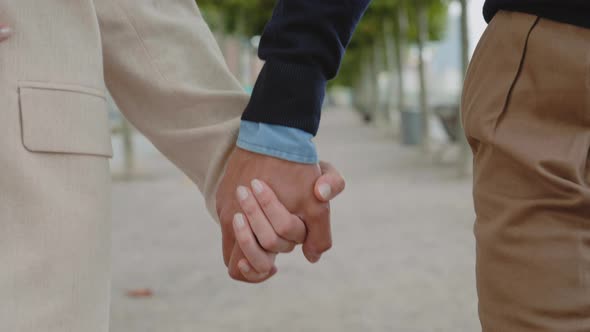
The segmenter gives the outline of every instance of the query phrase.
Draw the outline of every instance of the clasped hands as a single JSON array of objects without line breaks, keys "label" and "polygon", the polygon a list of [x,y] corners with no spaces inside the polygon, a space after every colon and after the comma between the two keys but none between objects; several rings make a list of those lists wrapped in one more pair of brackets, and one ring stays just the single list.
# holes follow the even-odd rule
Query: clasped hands
[{"label": "clasped hands", "polygon": [[332,247],[329,201],[343,191],[345,186],[344,180],[337,170],[327,163],[322,162],[318,165],[299,164],[262,155],[236,148],[230,158],[216,195],[218,217],[221,223],[223,255],[230,276],[236,280],[253,283],[262,282],[272,277],[277,271],[275,264],[276,255],[280,253],[289,253],[300,243],[305,257],[312,263],[318,262],[322,254]]},{"label": "clasped hands", "polygon": [[[216,202],[217,213],[221,223],[223,255],[230,276],[234,279],[257,284],[270,278],[277,272],[274,262],[277,254],[290,252],[299,244],[303,244],[303,253],[308,260],[313,263],[317,262],[323,253],[332,247],[329,201],[344,190],[345,182],[338,172],[329,164],[311,165],[290,162],[254,153],[236,148],[232,154],[216,195]],[[0,23],[0,42],[8,38],[13,30]]]}]

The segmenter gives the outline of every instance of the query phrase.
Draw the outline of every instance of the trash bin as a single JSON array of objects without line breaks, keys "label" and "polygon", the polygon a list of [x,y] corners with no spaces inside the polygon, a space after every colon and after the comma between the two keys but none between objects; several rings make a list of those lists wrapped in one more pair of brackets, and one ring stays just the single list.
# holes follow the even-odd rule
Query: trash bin
[{"label": "trash bin", "polygon": [[423,133],[423,115],[417,107],[409,107],[401,112],[401,123],[402,143],[405,145],[418,145],[422,143]]}]

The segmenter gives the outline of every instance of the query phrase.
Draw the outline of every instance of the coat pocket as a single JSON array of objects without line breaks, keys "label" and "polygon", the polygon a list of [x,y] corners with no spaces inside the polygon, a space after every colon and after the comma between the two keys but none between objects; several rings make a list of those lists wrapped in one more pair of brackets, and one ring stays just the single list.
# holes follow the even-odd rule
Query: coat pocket
[{"label": "coat pocket", "polygon": [[464,128],[468,139],[479,141],[487,141],[492,139],[498,119],[502,116],[510,99],[511,92],[519,78],[520,73],[525,57],[529,37],[539,19],[537,16],[522,13],[501,11],[494,18],[485,39],[478,47],[479,49],[467,74],[461,108]]},{"label": "coat pocket", "polygon": [[110,137],[110,129],[105,94],[100,90],[71,85],[57,84],[41,82],[19,82],[20,115],[23,145],[28,151],[42,153],[93,155],[108,158],[112,157],[112,149]]}]

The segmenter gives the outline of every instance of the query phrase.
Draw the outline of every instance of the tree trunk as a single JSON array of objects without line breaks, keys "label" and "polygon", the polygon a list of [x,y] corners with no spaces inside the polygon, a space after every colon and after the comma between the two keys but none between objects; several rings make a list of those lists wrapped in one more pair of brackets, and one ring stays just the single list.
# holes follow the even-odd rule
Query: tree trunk
[{"label": "tree trunk", "polygon": [[242,84],[242,86],[246,87],[250,86],[252,81],[251,68],[251,56],[252,48],[248,39],[245,32],[246,28],[247,20],[244,13],[240,13],[237,18],[236,35],[238,39],[239,47],[238,64],[239,80]]},{"label": "tree trunk", "polygon": [[380,84],[380,73],[384,71],[383,48],[382,42],[379,40],[375,40],[373,47],[373,60],[372,67],[374,91],[373,109],[374,115],[374,120],[377,121],[381,120],[384,116],[384,112],[383,110],[384,106],[382,102],[383,98],[382,94],[382,90]]},{"label": "tree trunk", "polygon": [[397,10],[398,17],[394,30],[395,50],[396,54],[395,61],[396,59],[397,83],[397,93],[398,103],[397,107],[399,112],[405,111],[406,104],[405,97],[405,77],[404,73],[405,63],[405,52],[407,29],[407,17],[402,7]]},{"label": "tree trunk", "polygon": [[[470,156],[471,152],[464,133],[462,125],[460,107],[459,109],[459,113],[457,117],[458,121],[456,126],[457,130],[457,136],[460,147],[460,154],[458,160],[458,170],[460,176],[467,176],[470,172]],[[469,53],[470,49],[469,40],[468,11],[468,7],[467,0],[459,0],[461,5],[461,51],[462,69],[465,76],[469,63]],[[461,102],[459,99],[459,106]]]},{"label": "tree trunk", "polygon": [[373,81],[372,68],[370,56],[367,52],[363,52],[362,58],[361,69],[361,86],[362,88],[360,96],[361,112],[363,116],[363,120],[367,123],[372,121],[373,111],[372,112],[374,96],[375,92],[373,86]]},{"label": "tree trunk", "polygon": [[393,89],[394,85],[393,83],[395,72],[395,56],[396,58],[395,49],[395,42],[393,39],[393,31],[392,25],[390,21],[384,22],[383,30],[385,50],[386,68],[388,75],[387,85],[386,90],[387,95],[385,99],[384,108],[385,119],[390,126],[392,121],[390,112],[393,99]]},{"label": "tree trunk", "polygon": [[417,23],[418,35],[418,47],[419,57],[418,64],[420,89],[419,94],[419,105],[422,115],[422,119],[423,123],[422,128],[423,133],[422,140],[422,145],[425,151],[429,151],[430,147],[429,141],[430,139],[429,121],[430,117],[430,112],[428,104],[428,98],[426,76],[426,66],[424,56],[424,49],[428,34],[428,25],[427,8],[423,0],[416,1],[418,21]]}]

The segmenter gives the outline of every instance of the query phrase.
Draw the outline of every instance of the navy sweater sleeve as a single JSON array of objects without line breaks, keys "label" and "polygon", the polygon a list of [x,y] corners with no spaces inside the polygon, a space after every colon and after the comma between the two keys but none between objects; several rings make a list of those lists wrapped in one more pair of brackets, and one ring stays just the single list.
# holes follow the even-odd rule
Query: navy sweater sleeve
[{"label": "navy sweater sleeve", "polygon": [[279,125],[301,129],[313,135],[317,133],[327,81],[335,77],[341,62],[346,47],[358,22],[369,4],[370,0],[279,0],[261,38],[259,56],[265,63],[255,85],[251,99],[242,117],[243,120]]}]

